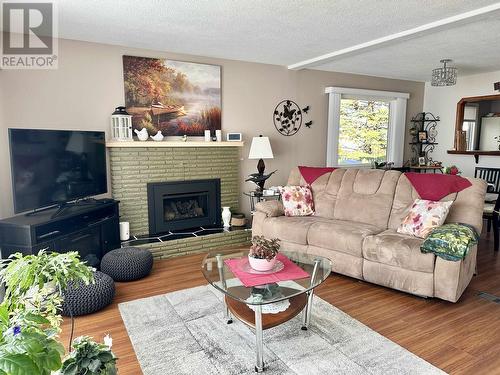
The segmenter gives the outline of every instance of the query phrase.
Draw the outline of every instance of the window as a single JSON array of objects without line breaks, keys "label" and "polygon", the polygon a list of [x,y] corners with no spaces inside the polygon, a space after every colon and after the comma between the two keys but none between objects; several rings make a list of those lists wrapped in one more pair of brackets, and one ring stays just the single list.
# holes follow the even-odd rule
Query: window
[{"label": "window", "polygon": [[340,114],[340,122],[337,165],[349,165],[370,164],[373,162],[383,162],[387,160],[387,148],[390,106],[388,102],[363,99],[341,99]]},{"label": "window", "polygon": [[410,94],[380,91],[332,87],[328,87],[325,91],[329,96],[327,165],[344,167],[353,166],[369,166],[374,162],[393,162],[395,166],[400,167],[403,163],[404,140],[406,116],[406,102]]}]

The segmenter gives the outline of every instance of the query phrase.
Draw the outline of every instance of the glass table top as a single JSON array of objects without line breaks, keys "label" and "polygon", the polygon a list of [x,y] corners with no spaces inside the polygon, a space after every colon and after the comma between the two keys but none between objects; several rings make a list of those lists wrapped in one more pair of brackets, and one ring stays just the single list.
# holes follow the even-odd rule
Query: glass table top
[{"label": "glass table top", "polygon": [[308,273],[310,277],[288,281],[281,281],[274,283],[251,287],[245,287],[239,279],[233,274],[231,270],[224,261],[227,259],[237,259],[246,258],[249,250],[243,249],[210,251],[202,261],[202,272],[209,283],[218,290],[229,297],[249,305],[261,305],[278,302],[305,293],[321,284],[330,275],[332,264],[330,260],[324,257],[296,252],[290,252],[280,251],[280,254],[284,255],[294,263]]}]

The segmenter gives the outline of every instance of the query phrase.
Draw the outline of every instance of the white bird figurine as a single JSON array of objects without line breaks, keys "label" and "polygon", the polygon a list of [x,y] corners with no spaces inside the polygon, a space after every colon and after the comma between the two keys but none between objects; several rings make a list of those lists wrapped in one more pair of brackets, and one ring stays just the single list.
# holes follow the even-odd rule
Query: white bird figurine
[{"label": "white bird figurine", "polygon": [[164,138],[164,136],[163,136],[161,131],[158,131],[156,135],[152,136],[149,136],[155,141],[162,141]]},{"label": "white bird figurine", "polygon": [[147,141],[149,137],[149,135],[146,128],[144,128],[139,131],[136,129],[134,129],[134,131],[137,135],[138,139],[141,141]]}]

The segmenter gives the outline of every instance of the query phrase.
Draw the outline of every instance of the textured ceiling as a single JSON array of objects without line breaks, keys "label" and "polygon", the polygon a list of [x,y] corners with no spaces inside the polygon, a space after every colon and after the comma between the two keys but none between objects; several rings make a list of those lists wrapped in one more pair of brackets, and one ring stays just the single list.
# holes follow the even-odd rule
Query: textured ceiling
[{"label": "textured ceiling", "polygon": [[[59,36],[64,38],[145,48],[197,55],[283,65],[287,65],[408,29],[495,3],[489,0],[302,0],[165,0],[57,0],[59,15]],[[453,58],[462,72],[472,73],[500,69],[500,50],[496,39],[500,32],[500,26],[498,13],[496,19],[453,28],[433,34],[354,55],[316,68],[323,69],[428,81],[430,69],[438,65],[441,58]]]},{"label": "textured ceiling", "polygon": [[500,47],[498,47],[498,37],[500,33],[500,18],[496,16],[472,23],[420,37],[395,43],[385,47],[342,58],[314,68],[316,69],[372,75],[393,78],[402,78],[414,80],[430,80],[431,70],[442,65],[439,60],[443,58],[453,58],[452,65],[457,66],[459,75],[468,75],[483,72],[496,71],[500,70]]}]

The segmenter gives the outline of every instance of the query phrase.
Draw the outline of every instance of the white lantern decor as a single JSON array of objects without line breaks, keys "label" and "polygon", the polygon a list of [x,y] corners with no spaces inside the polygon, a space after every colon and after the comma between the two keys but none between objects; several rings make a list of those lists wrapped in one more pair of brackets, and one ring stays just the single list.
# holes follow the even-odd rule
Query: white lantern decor
[{"label": "white lantern decor", "polygon": [[133,141],[132,124],[132,116],[127,113],[125,106],[118,106],[115,110],[111,116],[111,138],[116,141]]}]

